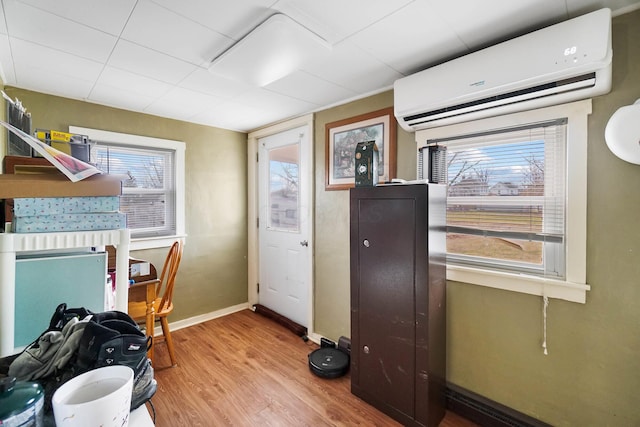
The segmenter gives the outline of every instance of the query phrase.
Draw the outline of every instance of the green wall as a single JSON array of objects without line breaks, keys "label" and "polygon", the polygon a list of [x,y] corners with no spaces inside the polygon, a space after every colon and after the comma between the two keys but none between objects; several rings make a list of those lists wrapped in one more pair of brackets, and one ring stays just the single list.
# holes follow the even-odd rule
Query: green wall
[{"label": "green wall", "polygon": [[[612,93],[593,99],[593,114],[589,117],[588,180],[588,257],[587,279],[592,288],[584,305],[551,299],[548,310],[547,329],[548,355],[544,355],[541,346],[543,335],[542,298],[449,281],[447,289],[447,380],[453,383],[556,426],[640,426],[640,407],[637,396],[640,383],[640,166],[628,164],[612,155],[606,146],[603,135],[606,122],[617,108],[633,103],[640,95],[640,11],[613,18],[613,86]],[[334,340],[350,334],[349,308],[348,191],[324,191],[324,127],[326,123],[393,105],[392,93],[385,93],[316,114],[316,168],[315,331]],[[412,135],[399,130],[398,176],[411,179],[415,173],[415,145]]]},{"label": "green wall", "polygon": [[[69,125],[182,141],[186,143],[186,243],[183,257],[176,281],[174,314],[169,318],[172,322],[247,302],[247,218],[247,160],[246,134],[116,109],[79,101],[8,87],[4,89],[13,100],[17,97],[32,114],[33,128],[67,131]],[[152,261],[157,269],[161,269],[167,248],[133,252],[133,256]]]},{"label": "green wall", "polygon": [[[332,122],[393,106],[393,91],[388,91],[377,95],[316,113],[315,118],[315,168],[316,172],[315,189],[315,244],[314,311],[315,315],[314,324],[315,331],[336,341],[341,336],[350,336],[349,245],[349,190],[325,191],[326,176],[325,171],[325,125]],[[416,179],[416,164],[414,135],[403,131],[397,125],[397,177],[405,179]]]}]

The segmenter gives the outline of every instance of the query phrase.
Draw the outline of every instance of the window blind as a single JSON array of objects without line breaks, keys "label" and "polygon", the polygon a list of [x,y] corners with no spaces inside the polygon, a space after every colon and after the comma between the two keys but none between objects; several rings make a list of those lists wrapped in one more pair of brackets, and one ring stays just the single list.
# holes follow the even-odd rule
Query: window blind
[{"label": "window blind", "polygon": [[566,157],[566,118],[535,124],[428,141],[428,144],[447,145],[447,173],[448,191],[447,208],[448,256],[451,261],[476,265],[489,265],[493,268],[510,270],[515,264],[521,272],[524,265],[533,274],[560,276],[564,275],[564,260]]},{"label": "window blind", "polygon": [[120,211],[127,214],[127,227],[131,229],[131,237],[150,237],[171,235],[176,233],[175,179],[174,174],[174,152],[169,150],[142,148],[133,148],[129,146],[120,146],[111,143],[107,144],[98,142],[94,150],[96,165],[99,169],[106,173],[124,176],[123,187],[123,193],[120,200]]}]

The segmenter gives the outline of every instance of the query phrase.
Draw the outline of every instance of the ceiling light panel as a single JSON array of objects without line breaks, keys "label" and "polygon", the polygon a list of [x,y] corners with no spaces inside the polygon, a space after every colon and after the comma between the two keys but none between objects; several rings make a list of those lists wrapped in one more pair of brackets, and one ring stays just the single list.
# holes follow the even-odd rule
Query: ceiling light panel
[{"label": "ceiling light panel", "polygon": [[262,87],[283,77],[299,69],[308,61],[328,56],[331,51],[331,45],[323,39],[283,14],[275,14],[266,20],[247,35],[222,54],[213,60],[209,69],[213,73],[227,78],[246,82],[252,85]]}]

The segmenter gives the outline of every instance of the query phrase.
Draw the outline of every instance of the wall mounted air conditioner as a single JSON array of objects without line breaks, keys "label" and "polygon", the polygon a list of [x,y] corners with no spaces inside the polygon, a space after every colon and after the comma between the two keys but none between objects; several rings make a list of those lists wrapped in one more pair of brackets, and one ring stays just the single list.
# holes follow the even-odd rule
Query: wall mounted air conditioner
[{"label": "wall mounted air conditioner", "polygon": [[398,80],[394,84],[395,116],[405,130],[412,131],[562,103],[593,97],[610,91],[612,54],[611,41],[611,10],[605,8],[501,43],[430,68]]}]

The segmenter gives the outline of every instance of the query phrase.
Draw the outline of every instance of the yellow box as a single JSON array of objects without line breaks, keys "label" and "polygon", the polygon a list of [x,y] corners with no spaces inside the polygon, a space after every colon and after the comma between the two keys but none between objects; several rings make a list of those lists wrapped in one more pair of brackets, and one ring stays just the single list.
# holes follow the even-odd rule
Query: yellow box
[{"label": "yellow box", "polygon": [[67,142],[68,143],[74,135],[69,133],[59,131],[51,130],[50,133],[50,137],[51,141]]},{"label": "yellow box", "polygon": [[56,141],[52,139],[51,141],[50,139],[50,146],[56,149],[69,155],[71,155],[71,146],[69,142],[60,141]]}]

